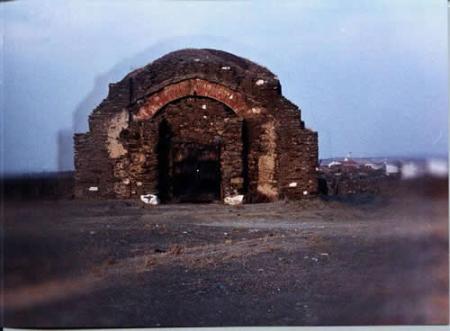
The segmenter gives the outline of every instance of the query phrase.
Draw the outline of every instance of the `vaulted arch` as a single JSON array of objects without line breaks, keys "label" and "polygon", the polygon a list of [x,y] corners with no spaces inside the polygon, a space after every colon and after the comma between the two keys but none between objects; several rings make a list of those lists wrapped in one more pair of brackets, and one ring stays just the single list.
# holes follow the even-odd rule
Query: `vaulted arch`
[{"label": "vaulted arch", "polygon": [[242,94],[223,85],[202,79],[196,78],[181,81],[173,84],[167,85],[160,90],[152,94],[146,99],[144,103],[132,118],[139,121],[150,119],[162,108],[168,104],[179,99],[190,96],[194,96],[210,98],[220,102],[224,104],[235,112],[240,117],[245,118],[252,114],[257,114],[261,111],[259,108],[249,106],[249,102]]}]

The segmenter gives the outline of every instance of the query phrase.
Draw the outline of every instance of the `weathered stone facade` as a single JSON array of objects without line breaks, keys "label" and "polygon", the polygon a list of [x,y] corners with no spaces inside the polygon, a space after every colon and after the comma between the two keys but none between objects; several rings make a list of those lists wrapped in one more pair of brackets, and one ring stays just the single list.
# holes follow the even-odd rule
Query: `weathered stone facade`
[{"label": "weathered stone facade", "polygon": [[283,198],[296,199],[316,194],[318,188],[316,169],[318,161],[317,133],[305,128],[298,108],[282,96],[280,83],[275,75],[265,68],[242,58],[221,51],[205,49],[185,49],[168,54],[148,65],[132,72],[119,82],[110,86],[108,97],[94,110],[89,119],[89,132],[75,135],[75,196],[80,197],[129,198],[149,193],[157,194],[165,201],[200,201],[221,200],[228,196],[244,194],[247,202],[271,201]]}]

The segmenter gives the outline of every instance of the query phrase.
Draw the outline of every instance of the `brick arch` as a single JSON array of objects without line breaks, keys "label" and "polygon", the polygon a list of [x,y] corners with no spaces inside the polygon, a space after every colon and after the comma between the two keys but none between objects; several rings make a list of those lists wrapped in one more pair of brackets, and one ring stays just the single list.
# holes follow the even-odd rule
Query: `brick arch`
[{"label": "brick arch", "polygon": [[205,80],[196,78],[192,79],[184,80],[180,82],[168,85],[148,97],[145,102],[138,110],[133,119],[140,121],[150,119],[162,108],[169,103],[182,98],[190,96],[196,96],[210,98],[220,102],[224,104],[234,111],[239,116],[245,118],[251,113],[260,113],[260,108],[250,108],[246,99],[242,94],[223,85]]}]

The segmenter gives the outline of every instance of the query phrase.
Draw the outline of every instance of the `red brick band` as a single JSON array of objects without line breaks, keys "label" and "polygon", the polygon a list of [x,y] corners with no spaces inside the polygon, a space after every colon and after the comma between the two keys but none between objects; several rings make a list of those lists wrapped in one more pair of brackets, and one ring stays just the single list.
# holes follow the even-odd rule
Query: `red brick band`
[{"label": "red brick band", "polygon": [[192,96],[199,96],[214,99],[224,104],[233,110],[238,115],[245,118],[248,113],[249,108],[243,95],[220,84],[214,83],[201,79],[190,79],[169,85],[149,96],[144,104],[134,116],[134,120],[146,120],[151,118],[163,107],[169,103],[181,98]]}]

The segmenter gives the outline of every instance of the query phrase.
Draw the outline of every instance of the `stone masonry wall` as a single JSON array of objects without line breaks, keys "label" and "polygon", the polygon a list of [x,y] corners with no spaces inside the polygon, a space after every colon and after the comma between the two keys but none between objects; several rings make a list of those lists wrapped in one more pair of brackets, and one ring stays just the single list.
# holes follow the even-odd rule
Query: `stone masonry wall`
[{"label": "stone masonry wall", "polygon": [[120,157],[124,159],[124,155],[118,157],[116,146],[119,142],[119,138],[120,130],[112,130],[114,125],[125,126],[128,124],[128,112],[126,108],[129,104],[130,97],[128,87],[121,84],[111,84],[108,96],[93,112],[89,118],[89,132],[82,134],[75,134],[74,139],[74,145],[75,153],[74,157],[75,169],[75,184],[74,193],[76,197],[81,198],[110,198],[123,197],[116,192],[115,187],[119,180],[114,175],[114,169],[116,165],[116,159]]},{"label": "stone masonry wall", "polygon": [[282,196],[291,199],[298,199],[313,196],[318,192],[317,172],[318,162],[318,138],[317,133],[304,127],[304,123],[301,120],[299,109],[286,100],[282,100],[281,107],[277,114],[278,124],[278,133],[279,166],[282,170],[279,175],[279,188]]}]

